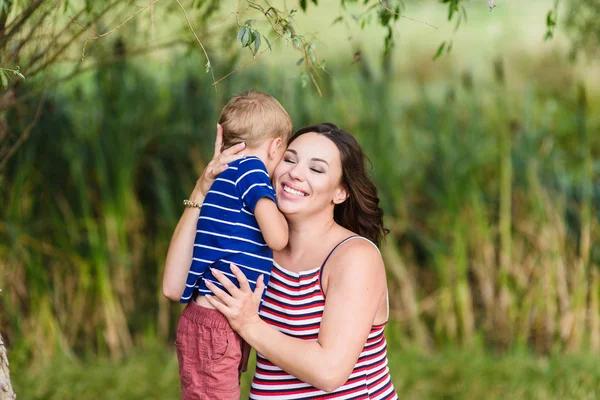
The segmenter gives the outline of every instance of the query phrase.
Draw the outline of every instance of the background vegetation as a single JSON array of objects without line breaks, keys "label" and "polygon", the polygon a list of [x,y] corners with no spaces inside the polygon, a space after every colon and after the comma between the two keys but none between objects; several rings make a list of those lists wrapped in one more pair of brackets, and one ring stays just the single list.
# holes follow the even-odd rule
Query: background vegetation
[{"label": "background vegetation", "polygon": [[[597,57],[597,1],[533,2],[527,5],[497,3],[492,12],[475,2],[460,2],[467,16],[455,32],[456,17],[448,23],[448,4],[406,2],[401,12],[412,19],[392,18],[395,47],[386,42],[390,27],[375,20],[383,12],[378,2],[370,15],[354,3],[338,22],[338,5],[310,5],[293,20],[317,56],[297,59],[297,49],[274,38],[272,55],[264,43],[258,59],[234,40],[240,28],[226,11],[207,1],[189,4],[189,18],[211,57],[210,69],[176,3],[152,11],[139,4],[140,16],[103,38],[89,40],[84,61],[80,61],[86,31],[70,22],[66,31],[26,29],[12,39],[47,33],[56,42],[36,42],[38,47],[1,46],[0,66],[9,67],[10,54],[22,51],[21,68],[25,80],[13,74],[1,97],[0,187],[0,330],[7,340],[16,392],[25,399],[112,398],[178,398],[177,367],[171,342],[181,307],[162,298],[160,287],[164,257],[184,200],[209,157],[217,113],[231,95],[251,87],[270,92],[282,102],[298,126],[321,121],[332,121],[356,135],[369,154],[391,233],[382,249],[388,271],[392,322],[387,331],[393,380],[403,398],[593,398],[600,388],[596,354],[600,349],[599,213],[600,209],[600,78]],[[128,2],[93,3],[84,25],[107,33],[136,10]],[[60,23],[83,3],[65,2],[55,15]],[[32,70],[37,51],[46,52],[38,60],[49,60],[68,43],[57,59],[38,71]],[[234,70],[233,74],[213,88],[214,81]],[[21,16],[29,3],[18,4]],[[551,27],[553,40],[544,41]]]}]

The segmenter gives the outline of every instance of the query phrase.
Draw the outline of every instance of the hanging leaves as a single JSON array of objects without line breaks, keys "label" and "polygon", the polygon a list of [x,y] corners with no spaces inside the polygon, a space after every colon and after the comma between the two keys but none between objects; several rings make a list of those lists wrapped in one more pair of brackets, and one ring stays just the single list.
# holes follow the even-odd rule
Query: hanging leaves
[{"label": "hanging leaves", "polygon": [[[260,32],[252,27],[253,20],[247,20],[238,32],[237,39],[241,44],[242,48],[248,47],[255,57],[261,46],[261,36]],[[271,49],[271,45],[265,37],[269,49]]]}]

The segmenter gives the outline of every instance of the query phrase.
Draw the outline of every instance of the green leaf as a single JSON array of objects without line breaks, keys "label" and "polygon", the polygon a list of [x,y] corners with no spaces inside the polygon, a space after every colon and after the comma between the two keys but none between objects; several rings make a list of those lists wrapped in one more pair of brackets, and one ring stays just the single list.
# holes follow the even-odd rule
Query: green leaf
[{"label": "green leaf", "polygon": [[1,70],[0,71],[0,76],[1,82],[3,87],[8,87],[8,79],[5,71]]},{"label": "green leaf", "polygon": [[245,29],[242,35],[241,40],[242,47],[245,47],[249,44],[251,33],[249,29]]},{"label": "green leaf", "polygon": [[210,61],[207,61],[206,65],[205,63],[205,69],[206,73],[209,73],[211,69],[211,65]]},{"label": "green leaf", "polygon": [[302,89],[307,87],[309,83],[309,79],[307,75],[304,73],[300,75],[300,80]]},{"label": "green leaf", "polygon": [[261,45],[261,36],[259,32],[257,30],[254,44],[254,54],[257,54],[259,49]]},{"label": "green leaf", "polygon": [[293,37],[291,40],[292,40],[292,43],[296,49],[300,49],[302,45],[302,44],[301,40],[297,37]]},{"label": "green leaf", "polygon": [[343,16],[338,16],[332,23],[332,25],[334,25],[338,23],[343,21],[344,20]]},{"label": "green leaf", "polygon": [[247,28],[244,26],[242,26],[239,31],[237,37],[237,41],[238,41],[242,42],[242,38]]},{"label": "green leaf", "polygon": [[269,49],[270,50],[272,51],[272,48],[270,42],[267,37],[263,36],[263,37],[266,42]]},{"label": "green leaf", "polygon": [[304,11],[306,11],[307,4],[306,0],[300,0],[299,2],[300,8]]},{"label": "green leaf", "polygon": [[300,58],[298,61],[297,59],[296,65],[299,66],[304,62],[304,57]]},{"label": "green leaf", "polygon": [[444,42],[442,42],[433,58],[433,60],[435,60],[440,57],[443,53],[447,44],[445,40]]}]

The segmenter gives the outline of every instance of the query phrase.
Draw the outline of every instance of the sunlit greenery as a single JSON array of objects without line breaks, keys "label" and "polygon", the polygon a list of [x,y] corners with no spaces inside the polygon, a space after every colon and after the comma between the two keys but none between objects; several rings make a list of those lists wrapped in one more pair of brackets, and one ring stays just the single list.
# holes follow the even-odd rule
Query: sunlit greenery
[{"label": "sunlit greenery", "polygon": [[[551,41],[544,41],[546,2],[533,2],[531,8],[543,18],[532,20],[516,4],[467,9],[469,23],[454,33],[454,23],[436,29],[417,21],[400,19],[396,26],[403,41],[385,54],[385,27],[360,28],[360,21],[334,21],[336,13],[310,14],[317,6],[308,1],[306,15],[297,15],[297,23],[308,33],[318,29],[319,56],[327,60],[326,71],[315,76],[319,91],[285,45],[257,60],[247,50],[225,46],[201,24],[212,63],[208,74],[203,52],[189,44],[162,48],[152,56],[135,51],[144,39],[134,33],[152,34],[147,20],[94,43],[80,69],[52,68],[38,75],[23,79],[9,70],[10,84],[0,97],[0,150],[19,148],[0,162],[0,330],[7,342],[18,398],[42,399],[95,398],[177,398],[177,367],[171,343],[181,307],[164,299],[160,285],[166,249],[186,198],[211,154],[215,120],[229,96],[252,87],[275,95],[290,113],[296,127],[323,121],[333,122],[356,135],[369,156],[391,234],[382,250],[388,272],[392,323],[388,328],[391,373],[402,398],[592,398],[600,383],[593,360],[600,348],[600,225],[600,89],[593,51],[577,63],[567,56],[575,43],[558,27]],[[434,2],[410,9],[413,19],[447,23],[447,14]],[[453,50],[433,61],[436,50],[442,41],[453,41]],[[233,73],[214,88],[213,79]],[[159,26],[159,36],[168,31],[166,23]]]}]

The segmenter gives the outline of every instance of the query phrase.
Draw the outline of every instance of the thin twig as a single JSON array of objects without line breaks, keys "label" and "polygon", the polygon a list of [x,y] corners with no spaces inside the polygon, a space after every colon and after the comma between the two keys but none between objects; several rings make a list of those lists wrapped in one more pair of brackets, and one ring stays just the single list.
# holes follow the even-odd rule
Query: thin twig
[{"label": "thin twig", "polygon": [[402,15],[389,8],[384,4],[383,0],[379,0],[379,4],[386,10],[391,13],[400,17],[403,18],[419,23],[424,24],[436,29],[440,29],[439,28],[423,21],[418,20],[413,18]]},{"label": "thin twig", "polygon": [[[45,52],[38,55],[32,59],[24,72],[25,76],[32,76],[44,69],[51,64],[80,36],[85,32],[85,29],[73,35],[58,51],[42,64],[37,67],[34,71],[30,72],[29,70],[38,60],[42,58]],[[122,1],[123,0],[116,0],[107,6],[99,15],[95,17],[93,23],[97,21],[105,15],[109,10]],[[67,24],[65,28],[57,35],[56,40],[69,25],[71,24]]]},{"label": "thin twig", "polygon": [[[136,16],[147,9],[151,7],[156,3],[161,0],[153,0],[147,5],[139,9],[127,18],[121,23],[117,26],[109,31],[102,34],[99,34],[91,30],[83,25],[73,18],[71,18],[72,22],[73,22],[82,27],[87,31],[94,35],[94,37],[87,38],[84,43],[82,51],[82,62],[85,57],[85,51],[87,44],[90,40],[96,40],[109,35],[113,33],[119,29]],[[180,1],[176,0],[178,3]]]},{"label": "thin twig", "polygon": [[[239,66],[228,73],[222,77],[217,81],[212,84],[215,85],[219,83],[234,73],[245,67],[253,62],[259,58],[263,54],[271,48],[267,47],[260,52],[245,63]],[[276,43],[280,38],[280,36],[273,41],[273,43]]]},{"label": "thin twig", "polygon": [[199,38],[196,33],[187,15],[187,13],[184,7],[179,0],[175,0],[183,11],[184,15],[189,27],[196,39],[196,40],[200,46],[207,60],[207,63],[209,66],[213,81],[213,85],[216,91],[216,83],[212,63],[211,63],[207,52]]},{"label": "thin twig", "polygon": [[[21,103],[35,97],[36,97],[39,92],[66,82],[81,74],[122,60],[126,57],[128,58],[149,53],[178,44],[190,45],[194,42],[176,39],[155,45],[129,50],[126,56],[122,56],[105,59],[101,62],[90,65],[84,68],[75,69],[67,75],[47,83],[38,90],[33,90],[18,99]],[[82,64],[78,62],[77,67],[81,66]]]},{"label": "thin twig", "polygon": [[79,22],[74,18],[73,17],[69,17],[71,21],[72,22],[78,25],[95,36],[98,37],[99,37],[99,34],[98,34]]},{"label": "thin twig", "polygon": [[[25,23],[31,16],[42,4],[46,0],[37,0],[36,2],[29,5],[29,7],[22,12],[20,18],[13,24],[11,24],[10,29],[5,35],[0,38],[0,48],[5,43],[23,27],[25,26]],[[5,31],[9,28],[5,27]]]}]

